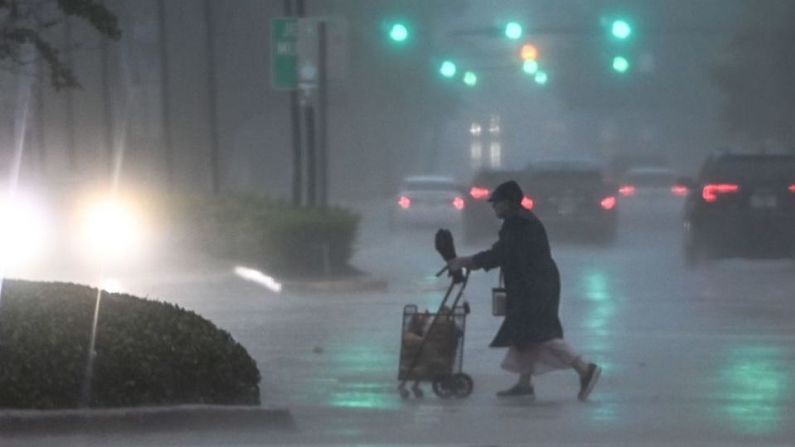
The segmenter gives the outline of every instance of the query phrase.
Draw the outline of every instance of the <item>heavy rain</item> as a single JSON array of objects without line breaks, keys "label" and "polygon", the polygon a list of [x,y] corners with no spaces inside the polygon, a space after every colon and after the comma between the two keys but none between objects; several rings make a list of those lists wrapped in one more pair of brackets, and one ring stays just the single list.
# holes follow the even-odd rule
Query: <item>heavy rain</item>
[{"label": "heavy rain", "polygon": [[788,0],[270,0],[0,0],[0,174],[0,444],[7,446],[489,445],[788,445],[795,436],[795,342],[795,27],[795,2]]}]

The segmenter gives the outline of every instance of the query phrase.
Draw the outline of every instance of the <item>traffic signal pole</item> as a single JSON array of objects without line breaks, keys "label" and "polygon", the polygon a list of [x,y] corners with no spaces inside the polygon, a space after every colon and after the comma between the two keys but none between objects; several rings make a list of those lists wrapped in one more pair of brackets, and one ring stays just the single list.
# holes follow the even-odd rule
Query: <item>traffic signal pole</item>
[{"label": "traffic signal pole", "polygon": [[[299,92],[295,89],[291,89],[289,94],[290,96],[290,109],[291,139],[293,160],[292,179],[292,204],[300,207],[303,203],[303,165],[302,142],[301,115],[299,100]],[[292,0],[284,0],[284,15],[289,17],[294,15]],[[299,17],[303,16],[305,12],[303,0],[296,0],[296,15]]]},{"label": "traffic signal pole", "polygon": [[328,163],[327,100],[327,25],[325,21],[318,22],[318,38],[319,42],[318,55],[318,80],[317,105],[319,113],[318,126],[318,161],[319,205],[323,208],[328,207]]}]

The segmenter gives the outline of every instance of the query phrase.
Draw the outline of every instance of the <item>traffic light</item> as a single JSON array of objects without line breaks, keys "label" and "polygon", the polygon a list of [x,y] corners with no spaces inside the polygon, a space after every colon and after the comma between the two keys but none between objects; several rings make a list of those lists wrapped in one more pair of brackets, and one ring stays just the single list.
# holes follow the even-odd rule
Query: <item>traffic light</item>
[{"label": "traffic light", "polygon": [[536,72],[534,76],[534,80],[537,84],[542,85],[546,85],[548,81],[548,76],[546,72],[540,70]]},{"label": "traffic light", "polygon": [[622,56],[617,56],[613,58],[612,65],[613,70],[619,73],[624,73],[628,71],[630,67],[629,60]]},{"label": "traffic light", "polygon": [[618,39],[623,40],[627,39],[632,33],[632,28],[630,24],[626,20],[622,19],[617,19],[612,22],[611,27],[611,33],[614,37]]},{"label": "traffic light", "polygon": [[525,43],[520,50],[520,55],[521,59],[525,61],[532,60],[538,60],[538,52],[537,48],[533,45],[529,43]]},{"label": "traffic light", "polygon": [[441,63],[440,67],[439,72],[442,76],[446,78],[450,78],[454,77],[457,71],[457,67],[455,63],[449,60],[446,60]]},{"label": "traffic light", "polygon": [[388,35],[390,40],[396,43],[402,43],[406,41],[409,37],[409,30],[406,24],[399,22],[395,22],[397,23],[393,23],[389,26]]},{"label": "traffic light", "polygon": [[477,76],[474,72],[468,71],[464,73],[463,81],[466,85],[470,87],[474,87],[477,83]]},{"label": "traffic light", "polygon": [[507,23],[504,28],[504,33],[507,38],[513,40],[518,40],[523,34],[523,30],[521,24],[517,22],[513,21]]},{"label": "traffic light", "polygon": [[539,70],[539,63],[535,60],[529,59],[531,60],[525,60],[522,66],[523,71],[528,74],[533,75]]}]

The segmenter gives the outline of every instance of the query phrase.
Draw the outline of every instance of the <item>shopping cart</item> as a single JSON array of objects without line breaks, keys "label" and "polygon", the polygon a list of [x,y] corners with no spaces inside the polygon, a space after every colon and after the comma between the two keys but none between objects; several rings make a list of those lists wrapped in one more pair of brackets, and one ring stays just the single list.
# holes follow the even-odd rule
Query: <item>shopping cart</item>
[{"label": "shopping cart", "polygon": [[[451,282],[437,313],[420,312],[415,304],[404,306],[398,379],[400,383],[398,389],[402,398],[410,398],[412,391],[415,398],[423,398],[423,392],[419,385],[424,381],[430,382],[434,393],[441,398],[463,398],[470,395],[474,386],[473,379],[462,371],[464,340],[466,317],[471,311],[466,301],[459,305],[462,296],[467,284],[469,271],[464,274],[451,275]],[[456,288],[455,298],[449,308],[446,304]],[[405,387],[409,381],[414,381],[410,391]],[[439,276],[448,269],[444,268],[436,275]]]}]

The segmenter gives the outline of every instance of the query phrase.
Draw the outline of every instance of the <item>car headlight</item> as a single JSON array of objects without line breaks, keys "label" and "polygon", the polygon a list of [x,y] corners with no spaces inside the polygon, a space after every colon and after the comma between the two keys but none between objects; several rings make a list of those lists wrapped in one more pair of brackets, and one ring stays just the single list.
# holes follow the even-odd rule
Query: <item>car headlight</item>
[{"label": "car headlight", "polygon": [[17,195],[10,197],[6,197],[0,200],[0,254],[3,267],[15,270],[43,257],[49,235],[49,222],[43,204],[30,197]]},{"label": "car headlight", "polygon": [[118,198],[103,198],[86,202],[82,208],[79,221],[80,237],[78,249],[94,258],[98,258],[104,261],[115,261],[128,259],[141,253],[144,240],[144,229],[140,212],[134,203],[128,202]]}]

